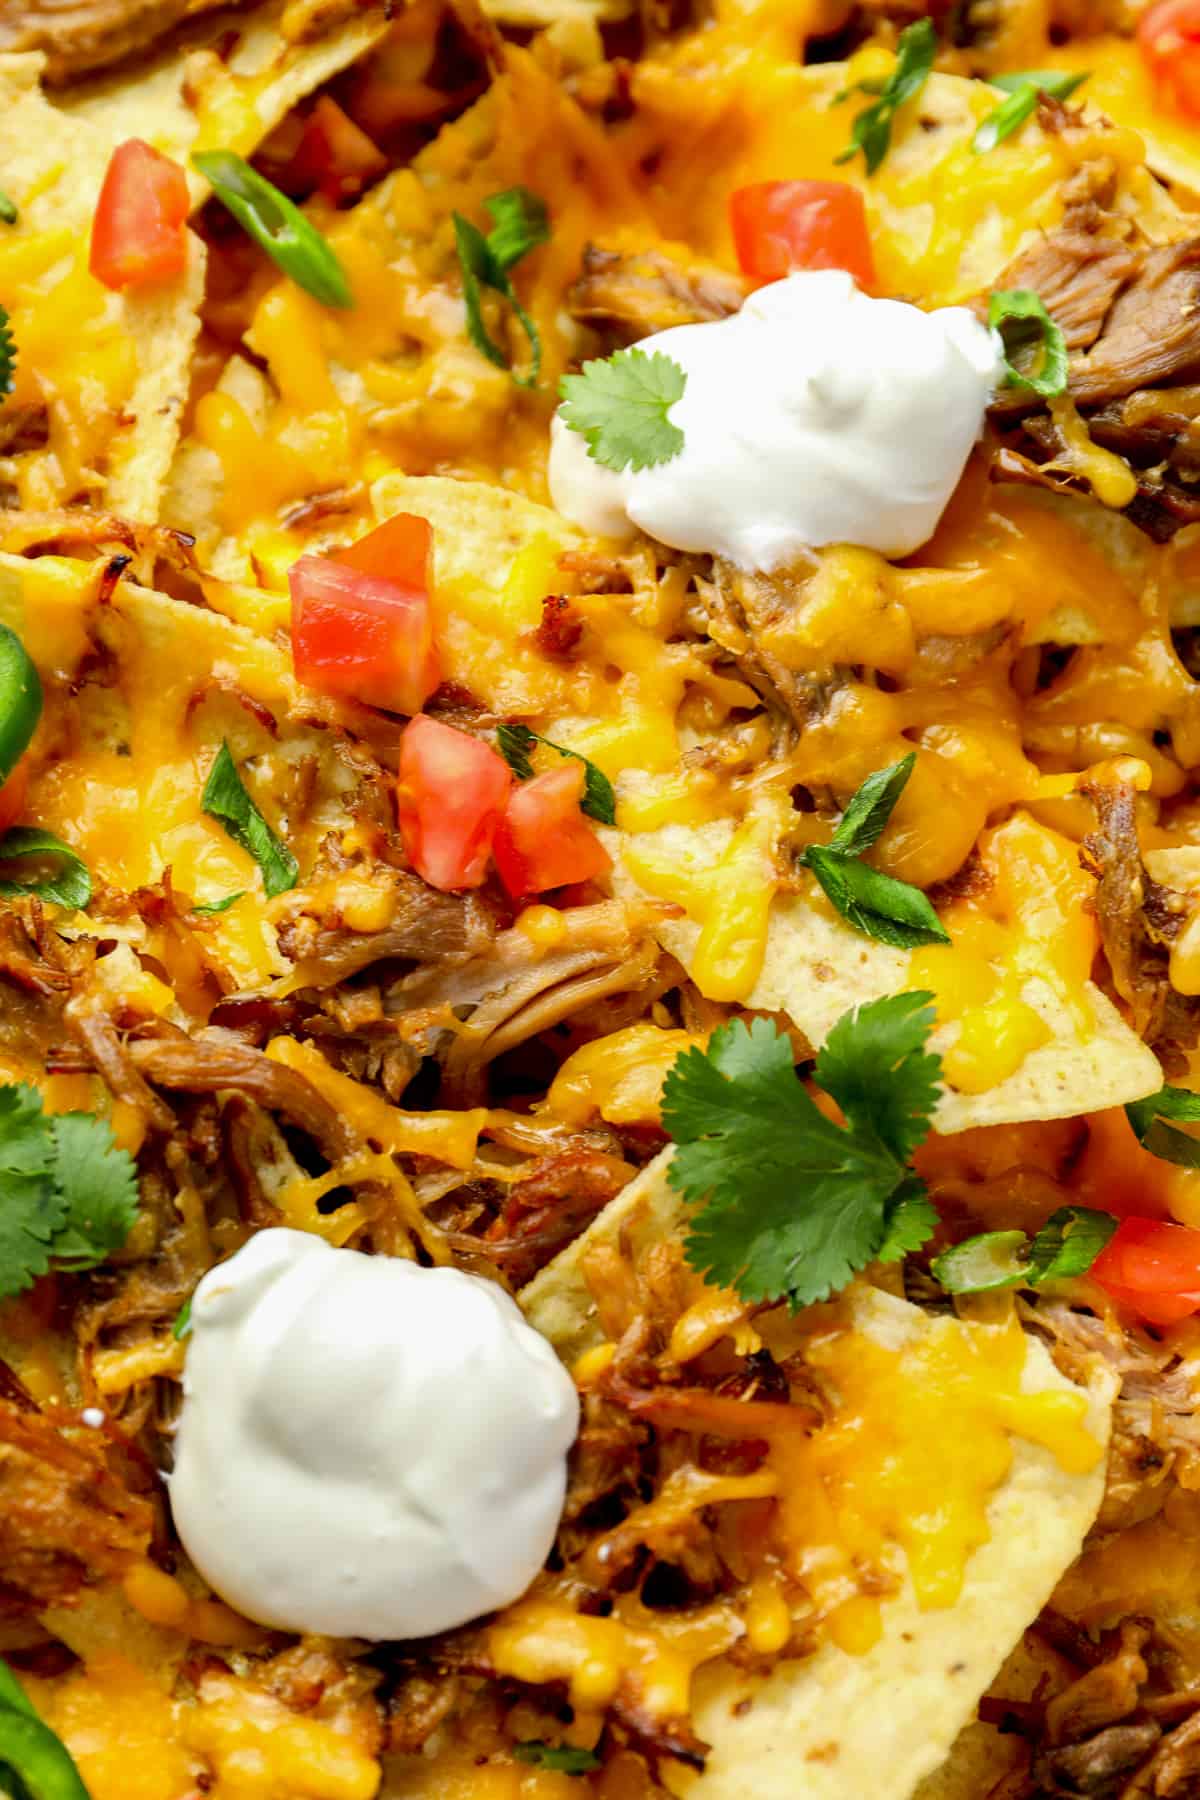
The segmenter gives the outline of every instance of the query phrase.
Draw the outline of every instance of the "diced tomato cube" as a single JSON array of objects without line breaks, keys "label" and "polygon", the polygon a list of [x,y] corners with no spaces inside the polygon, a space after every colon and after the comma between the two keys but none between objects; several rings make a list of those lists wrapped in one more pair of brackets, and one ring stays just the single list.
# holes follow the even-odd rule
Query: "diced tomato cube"
[{"label": "diced tomato cube", "polygon": [[796,270],[842,269],[849,271],[864,288],[874,286],[876,276],[862,193],[846,182],[795,180],[757,183],[734,191],[730,201],[730,221],[736,252],[743,271],[761,283],[777,280]]},{"label": "diced tomato cube", "polygon": [[397,808],[404,845],[412,866],[431,886],[443,891],[458,891],[482,884],[513,779],[506,763],[491,746],[477,738],[421,714],[408,724],[401,739]]},{"label": "diced tomato cube", "polygon": [[187,225],[190,203],[186,177],[181,166],[140,139],[133,138],[115,148],[102,185],[93,221],[89,262],[92,275],[113,290],[168,279],[182,273],[187,261]]},{"label": "diced tomato cube", "polygon": [[573,759],[512,789],[495,842],[495,860],[500,877],[509,893],[516,898],[592,879],[610,868],[610,858],[579,807],[586,777],[583,763]]}]

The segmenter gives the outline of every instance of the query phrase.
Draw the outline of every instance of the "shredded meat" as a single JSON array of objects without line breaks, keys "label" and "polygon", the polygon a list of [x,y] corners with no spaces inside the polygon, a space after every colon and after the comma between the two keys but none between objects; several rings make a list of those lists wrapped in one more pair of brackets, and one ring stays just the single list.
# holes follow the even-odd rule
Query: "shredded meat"
[{"label": "shredded meat", "polygon": [[1010,264],[996,284],[1005,290],[1027,288],[1037,293],[1063,332],[1070,351],[1088,350],[1099,338],[1120,291],[1142,271],[1143,254],[1123,240],[1100,236],[1093,230],[1081,229],[1078,223],[1066,223],[1060,230],[1048,235]]},{"label": "shredded meat", "polygon": [[523,1285],[546,1262],[577,1235],[625,1185],[634,1172],[629,1164],[618,1158],[584,1146],[578,1146],[538,1159],[524,1178],[510,1187],[504,1206],[482,1242],[488,1256],[500,1264],[515,1287]]},{"label": "shredded meat", "polygon": [[42,1417],[0,1399],[0,1610],[23,1610],[74,1602],[88,1580],[119,1575],[134,1557],[145,1552],[151,1537],[153,1510],[148,1502],[130,1491],[109,1467],[101,1435],[85,1431],[69,1433]]},{"label": "shredded meat", "polygon": [[53,83],[63,83],[147,50],[181,21],[211,9],[222,0],[6,0],[0,12],[0,52],[41,50],[47,57],[46,77]]},{"label": "shredded meat", "polygon": [[84,991],[73,996],[63,1010],[63,1022],[84,1048],[116,1098],[133,1108],[141,1119],[158,1131],[169,1131],[175,1121],[170,1109],[152,1090],[120,1035],[109,1011],[98,995]]},{"label": "shredded meat", "polygon": [[747,282],[717,266],[693,259],[687,261],[659,249],[620,253],[592,245],[585,249],[582,272],[567,298],[573,316],[600,331],[609,346],[628,345],[651,334],[679,325],[722,319],[739,310],[748,292]]},{"label": "shredded meat", "polygon": [[1091,349],[1072,363],[1070,393],[1083,406],[1100,404],[1131,394],[1135,389],[1193,381],[1200,376],[1200,237],[1145,251],[1136,274],[1114,299],[1100,334]]},{"label": "shredded meat", "polygon": [[356,932],[345,927],[323,927],[304,914],[280,926],[279,947],[302,964],[306,981],[316,987],[335,986],[376,962],[391,959],[435,965],[483,951],[493,935],[494,923],[484,904],[475,897],[437,894],[413,874],[397,872],[395,909],[390,925],[378,932]]},{"label": "shredded meat", "polygon": [[1137,830],[1134,787],[1128,781],[1100,779],[1083,784],[1080,791],[1093,802],[1099,829],[1083,840],[1081,862],[1098,880],[1096,907],[1102,942],[1115,990],[1130,1008],[1134,1029],[1158,1052],[1169,1075],[1181,1061],[1182,1051],[1196,1042],[1200,1032],[1200,1001],[1177,993],[1169,981],[1169,946],[1183,924],[1183,907],[1175,893],[1152,880],[1143,866]]}]

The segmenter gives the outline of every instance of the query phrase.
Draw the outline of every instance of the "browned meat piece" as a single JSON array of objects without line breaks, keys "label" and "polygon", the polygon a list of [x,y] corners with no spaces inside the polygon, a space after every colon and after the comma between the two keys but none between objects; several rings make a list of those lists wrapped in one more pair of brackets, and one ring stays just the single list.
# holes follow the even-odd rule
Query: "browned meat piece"
[{"label": "browned meat piece", "polygon": [[1109,1727],[1087,1741],[1048,1752],[1037,1759],[1034,1771],[1039,1793],[1052,1796],[1105,1796],[1114,1794],[1113,1781],[1131,1771],[1154,1749],[1161,1737],[1161,1729],[1152,1719]]},{"label": "browned meat piece", "polygon": [[306,983],[316,987],[335,986],[377,961],[388,959],[415,961],[428,966],[483,952],[494,933],[494,921],[484,905],[475,897],[437,894],[415,875],[399,872],[396,885],[396,907],[391,923],[380,932],[359,933],[344,927],[324,927],[304,914],[284,924],[279,931],[280,948],[302,965]]},{"label": "browned meat piece", "polygon": [[103,1436],[94,1432],[67,1433],[43,1417],[0,1400],[0,1611],[18,1611],[74,1602],[87,1581],[116,1576],[149,1546],[154,1511],[147,1501],[129,1491],[107,1465]]},{"label": "browned meat piece", "polygon": [[590,244],[585,251],[582,274],[568,294],[568,307],[575,318],[599,330],[608,345],[629,345],[647,336],[674,326],[722,319],[739,310],[750,288],[741,277],[695,258],[685,260],[658,249],[621,253]]},{"label": "browned meat piece", "polygon": [[784,620],[798,599],[798,579],[809,571],[802,568],[797,576],[786,570],[770,575],[750,573],[717,558],[711,581],[697,581],[697,588],[705,610],[707,635],[728,654],[739,675],[765,700],[770,708],[802,730],[814,723],[826,707],[837,680],[794,671],[764,646],[764,638],[770,628]]},{"label": "browned meat piece", "polygon": [[502,1210],[481,1243],[487,1255],[499,1264],[515,1286],[523,1285],[566,1244],[574,1239],[624,1186],[635,1171],[619,1158],[581,1145],[538,1160],[525,1178],[510,1187]]},{"label": "browned meat piece", "polygon": [[1143,1796],[1157,1800],[1188,1800],[1198,1792],[1196,1784],[1200,1777],[1200,1710],[1164,1738],[1152,1757],[1120,1792],[1119,1800],[1139,1800]]},{"label": "browned meat piece", "polygon": [[1143,253],[1124,242],[1069,224],[1042,239],[1008,266],[996,285],[1005,290],[1028,288],[1037,293],[1062,330],[1070,351],[1088,350],[1099,337],[1119,292],[1142,271]]},{"label": "browned meat piece", "polygon": [[268,1058],[264,1053],[222,1033],[202,1033],[192,1037],[183,1032],[166,1034],[161,1025],[152,1028],[154,1035],[133,1036],[127,1043],[128,1053],[141,1078],[166,1089],[205,1094],[227,1089],[282,1115],[310,1135],[330,1162],[336,1164],[350,1154],[358,1143],[352,1131],[302,1074]]},{"label": "browned meat piece", "polygon": [[1200,237],[1147,251],[1135,276],[1114,301],[1095,346],[1072,363],[1070,395],[1083,406],[1100,404],[1132,393],[1135,389],[1192,381],[1200,377]]},{"label": "browned meat piece", "polygon": [[84,991],[74,995],[63,1010],[64,1023],[82,1046],[116,1098],[133,1108],[144,1122],[159,1131],[169,1131],[175,1122],[170,1108],[150,1089],[122,1039],[106,1006],[97,995]]},{"label": "browned meat piece", "polygon": [[543,618],[534,635],[534,642],[541,653],[555,659],[569,661],[576,655],[584,628],[584,621],[565,595],[547,595],[543,600]]},{"label": "browned meat piece", "polygon": [[1138,1707],[1141,1688],[1148,1678],[1148,1666],[1141,1653],[1151,1636],[1150,1627],[1136,1620],[1123,1621],[1117,1650],[1113,1655],[1089,1670],[1046,1705],[1045,1722],[1050,1741],[1056,1745],[1074,1743],[1124,1719]]},{"label": "browned meat piece", "polygon": [[1096,905],[1102,943],[1115,989],[1130,1009],[1135,1030],[1157,1051],[1168,1075],[1180,1064],[1182,1051],[1200,1037],[1200,1000],[1177,993],[1169,981],[1169,947],[1183,925],[1183,911],[1179,897],[1150,878],[1142,864],[1132,783],[1096,780],[1080,788],[1096,808],[1099,830],[1085,838],[1080,853],[1084,867],[1098,878]]},{"label": "browned meat piece", "polygon": [[0,9],[0,52],[41,50],[47,57],[47,79],[54,83],[63,83],[148,49],[181,21],[211,9],[227,0],[5,0]]},{"label": "browned meat piece", "polygon": [[1200,1480],[1200,1422],[1188,1370],[1171,1346],[1057,1301],[1041,1299],[1024,1310],[1027,1322],[1046,1337],[1056,1361],[1072,1379],[1086,1380],[1088,1368],[1099,1357],[1120,1376],[1121,1386],[1114,1409],[1106,1491],[1098,1522],[1101,1531],[1123,1530],[1161,1511],[1180,1478],[1188,1488]]}]

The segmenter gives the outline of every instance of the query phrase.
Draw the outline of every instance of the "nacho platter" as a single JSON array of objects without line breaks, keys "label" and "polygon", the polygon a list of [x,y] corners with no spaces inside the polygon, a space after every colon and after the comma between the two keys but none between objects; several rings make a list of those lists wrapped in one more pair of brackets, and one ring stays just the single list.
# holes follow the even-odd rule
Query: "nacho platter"
[{"label": "nacho platter", "polygon": [[1144,10],[1008,7],[955,20],[772,1],[696,14],[582,1],[413,5],[7,11],[0,38],[0,1656],[0,1784],[22,1800],[654,1800],[1012,1800],[1190,1794],[1197,1775],[1200,1170],[1200,502],[1200,14],[1185,0]]}]

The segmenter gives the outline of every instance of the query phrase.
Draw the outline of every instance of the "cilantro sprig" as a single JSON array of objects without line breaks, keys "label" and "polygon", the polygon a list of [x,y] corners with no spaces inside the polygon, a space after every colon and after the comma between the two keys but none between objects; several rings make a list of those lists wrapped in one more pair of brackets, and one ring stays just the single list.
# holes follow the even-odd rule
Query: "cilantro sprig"
[{"label": "cilantro sprig", "polygon": [[[1003,386],[1029,389],[1044,398],[1054,398],[1066,391],[1068,380],[1068,355],[1063,332],[1051,316],[1037,293],[1028,289],[994,291],[989,300],[988,326],[1000,336],[1003,347],[1005,372]],[[1012,359],[1021,356],[1020,366]]]},{"label": "cilantro sprig", "polygon": [[1118,1220],[1112,1215],[1091,1209],[1071,1206],[1058,1209],[1031,1239],[1021,1229],[981,1234],[958,1243],[931,1261],[932,1274],[947,1291],[955,1293],[976,1293],[1016,1287],[1037,1288],[1086,1273],[1116,1231]]},{"label": "cilantro sprig", "polygon": [[579,805],[583,812],[605,825],[615,825],[615,796],[610,780],[595,764],[579,753],[558,744],[522,724],[502,723],[497,727],[497,746],[517,780],[528,780],[533,774],[531,752],[539,742],[562,757],[582,762],[585,772],[584,793]]},{"label": "cilantro sprig", "polygon": [[[487,235],[456,211],[453,215],[457,254],[460,266],[468,334],[476,349],[497,367],[508,369],[518,386],[536,387],[541,365],[541,341],[536,325],[520,304],[508,274],[511,268],[533,249],[551,236],[547,209],[540,197],[521,186],[488,196],[483,203],[494,223]],[[488,333],[482,314],[482,291],[485,287],[498,294],[512,309],[530,344],[530,370],[526,376],[512,370],[509,355]]]},{"label": "cilantro sprig", "polygon": [[829,845],[808,845],[798,860],[813,874],[838,912],[857,930],[878,941],[900,948],[951,941],[927,896],[918,888],[875,869],[860,860],[879,838],[915,766],[915,751],[899,761],[869,776],[852,797]]},{"label": "cilantro sprig", "polygon": [[886,83],[859,82],[836,97],[839,102],[856,92],[874,96],[873,103],[859,113],[852,126],[850,144],[834,159],[839,165],[848,162],[861,150],[868,174],[874,174],[884,159],[890,146],[893,120],[899,107],[918,93],[924,85],[932,69],[937,47],[937,35],[931,19],[923,17],[907,27],[899,36],[895,66]]},{"label": "cilantro sprig", "polygon": [[1014,132],[1032,115],[1042,94],[1065,100],[1088,78],[1088,72],[1030,70],[988,76],[988,84],[1005,92],[1008,97],[979,126],[972,141],[976,154],[986,153]]},{"label": "cilantro sprig", "polygon": [[636,471],[673,460],[684,447],[684,432],[669,417],[670,408],[683,396],[687,377],[679,364],[662,352],[650,352],[635,347],[615,352],[610,358],[585,361],[581,374],[564,376],[560,383],[562,422],[585,438],[592,459],[617,473],[629,467]]},{"label": "cilantro sprig", "polygon": [[1149,1097],[1126,1105],[1125,1112],[1130,1125],[1142,1146],[1159,1158],[1184,1167],[1200,1169],[1200,1140],[1171,1122],[1200,1123],[1200,1094],[1168,1085]]},{"label": "cilantro sprig", "polygon": [[135,1164],[128,1152],[114,1144],[108,1123],[92,1115],[78,1112],[45,1116],[37,1090],[24,1084],[0,1085],[0,1300],[21,1292],[53,1265],[76,1272],[94,1266],[123,1244],[137,1216],[138,1196]]},{"label": "cilantro sprig", "polygon": [[926,1047],[934,1016],[929,992],[905,992],[850,1010],[835,1024],[815,1062],[813,1081],[841,1107],[845,1124],[828,1119],[796,1076],[790,1040],[766,1020],[733,1021],[714,1032],[706,1051],[694,1048],[678,1056],[663,1085],[663,1124],[678,1146],[667,1170],[670,1184],[697,1207],[684,1248],[689,1261],[709,1282],[734,1288],[748,1302],[787,1300],[792,1309],[826,1298],[873,1260],[895,1261],[924,1244],[937,1225],[937,1214],[909,1160],[927,1134],[939,1091],[941,1060]]},{"label": "cilantro sprig", "polygon": [[266,896],[271,897],[293,888],[298,880],[299,870],[295,857],[274,832],[252,800],[240,776],[227,742],[223,741],[211,767],[201,798],[202,810],[220,821],[230,837],[251,855],[261,870]]}]

